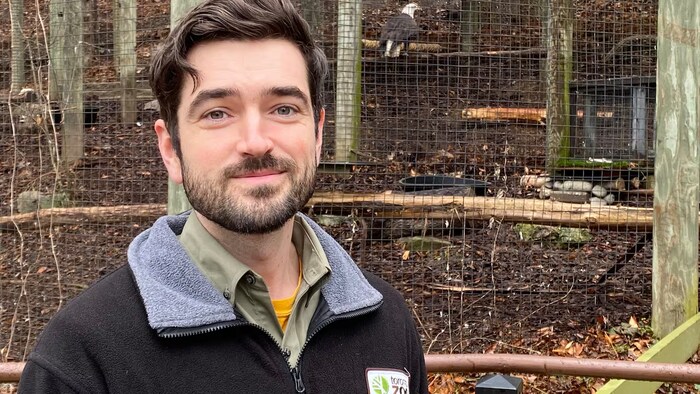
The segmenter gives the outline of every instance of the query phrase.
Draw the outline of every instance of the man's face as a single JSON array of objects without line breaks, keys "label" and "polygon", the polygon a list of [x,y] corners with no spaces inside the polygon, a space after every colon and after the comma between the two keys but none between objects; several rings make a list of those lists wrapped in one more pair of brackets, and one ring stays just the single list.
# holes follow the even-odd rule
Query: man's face
[{"label": "man's face", "polygon": [[314,121],[305,62],[296,46],[285,40],[271,39],[259,41],[237,41],[231,40],[201,43],[192,49],[187,58],[200,75],[196,91],[192,79],[187,77],[182,90],[178,117],[181,146],[181,158],[175,154],[167,129],[162,121],[156,124],[160,150],[171,178],[178,183],[183,183],[188,199],[197,212],[224,228],[239,233],[262,234],[278,229],[306,204],[313,192],[313,184],[320,153],[324,114],[322,110],[318,125]]}]

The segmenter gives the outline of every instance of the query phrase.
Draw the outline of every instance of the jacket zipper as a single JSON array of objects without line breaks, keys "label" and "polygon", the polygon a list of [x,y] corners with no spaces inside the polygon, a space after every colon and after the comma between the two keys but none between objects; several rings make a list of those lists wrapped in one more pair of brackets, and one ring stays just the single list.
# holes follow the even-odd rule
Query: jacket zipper
[{"label": "jacket zipper", "polygon": [[165,329],[158,332],[158,336],[165,338],[180,338],[184,337],[210,333],[224,329],[230,328],[247,323],[238,322],[234,321],[227,321],[229,322],[216,323],[212,324],[202,327],[187,328]]},{"label": "jacket zipper", "polygon": [[[312,338],[321,330],[330,324],[339,320],[350,319],[376,310],[384,303],[381,301],[372,306],[340,315],[333,316],[323,321],[318,325],[314,329],[311,333],[307,335],[307,339],[301,347],[296,366],[291,368],[290,371],[294,382],[296,393],[306,393],[301,374],[300,364],[303,353]],[[277,347],[284,358],[285,351],[269,331],[259,325],[248,322],[239,322],[233,321],[231,322],[217,323],[204,327],[188,329],[179,328],[170,332],[159,332],[158,335],[164,338],[179,338],[196,335],[210,333],[220,330],[245,325],[250,325],[259,329],[267,335]]]},{"label": "jacket zipper", "polygon": [[[286,352],[269,331],[259,325],[251,323],[246,321],[247,322],[228,322],[220,323],[198,328],[179,328],[170,332],[161,332],[157,334],[164,338],[179,338],[209,333],[224,329],[231,328],[237,326],[249,325],[257,328],[267,335],[277,347],[281,355],[285,358],[285,362],[288,363],[288,359],[285,356]],[[290,370],[294,382],[296,393],[305,393],[305,387],[301,378],[301,372],[295,367]]]},{"label": "jacket zipper", "polygon": [[307,335],[307,339],[301,347],[296,366],[292,368],[291,372],[295,382],[296,393],[305,393],[305,387],[302,380],[300,367],[302,358],[304,351],[312,338],[321,330],[332,323],[339,320],[350,319],[376,310],[383,304],[383,300],[375,305],[351,312],[340,315],[333,316],[323,321],[318,325],[314,329],[311,333]]}]

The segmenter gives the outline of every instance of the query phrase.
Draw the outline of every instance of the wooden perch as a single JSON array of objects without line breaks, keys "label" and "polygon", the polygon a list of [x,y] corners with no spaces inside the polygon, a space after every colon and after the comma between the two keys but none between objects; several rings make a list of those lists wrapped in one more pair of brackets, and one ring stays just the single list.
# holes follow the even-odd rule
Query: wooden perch
[{"label": "wooden perch", "polygon": [[[339,210],[352,207],[369,208],[356,211],[374,218],[400,219],[437,219],[454,221],[495,219],[510,222],[534,223],[575,227],[607,228],[614,229],[634,228],[640,230],[648,230],[652,228],[653,220],[653,209],[618,206],[593,206],[589,204],[571,204],[548,200],[505,198],[449,196],[415,195],[401,193],[351,194],[328,192],[316,192],[306,206],[320,213],[325,210]],[[138,219],[152,219],[166,213],[166,207],[162,204],[144,204],[103,207],[53,208],[19,215],[0,217],[0,229],[14,230],[16,225],[21,228],[52,225],[126,222]]]},{"label": "wooden perch", "polygon": [[464,119],[484,121],[504,121],[521,120],[535,122],[544,125],[546,118],[546,109],[534,108],[493,108],[488,107],[484,108],[465,108],[462,112],[462,118]]},{"label": "wooden perch", "polygon": [[[499,107],[495,108],[489,107],[481,108],[465,108],[462,112],[462,119],[485,121],[508,121],[519,120],[536,122],[544,126],[547,115],[545,108],[511,108]],[[601,118],[611,118],[615,115],[613,111],[596,111],[595,116]],[[584,114],[582,110],[577,110],[576,115],[579,118],[583,118]]]},{"label": "wooden perch", "polygon": [[436,54],[435,57],[496,57],[511,56],[534,55],[543,56],[541,55],[546,55],[548,49],[544,48],[534,47],[536,48],[530,48],[519,50],[486,51],[470,52],[451,52]]},{"label": "wooden perch", "polygon": [[326,193],[316,193],[308,204],[318,208],[329,207],[364,207],[371,206],[372,209],[357,210],[375,218],[436,219],[456,221],[473,220],[488,220],[492,218],[502,221],[610,229],[638,228],[647,230],[653,227],[653,209],[619,206],[593,206],[589,204],[569,204],[550,200],[506,198],[449,196],[412,195],[400,193],[360,194]]},{"label": "wooden perch", "polygon": [[[408,50],[416,52],[439,52],[443,50],[442,46],[438,44],[422,43],[410,43]],[[379,45],[379,41],[375,40],[362,39],[363,47],[367,49],[378,49]],[[402,51],[403,49],[403,43],[400,44]]]}]

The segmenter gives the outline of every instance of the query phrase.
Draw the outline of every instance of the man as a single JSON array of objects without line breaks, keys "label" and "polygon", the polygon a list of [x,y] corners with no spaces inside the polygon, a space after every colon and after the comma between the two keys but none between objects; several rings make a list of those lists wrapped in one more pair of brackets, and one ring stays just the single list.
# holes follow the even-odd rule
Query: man
[{"label": "man", "polygon": [[314,42],[305,23],[287,0],[209,0],[195,7],[172,32],[154,58],[150,73],[152,89],[160,104],[162,117],[155,125],[160,152],[171,179],[183,185],[194,211],[161,218],[130,244],[127,265],[110,274],[68,304],[49,322],[30,357],[19,386],[20,393],[232,393],[386,393],[427,393],[423,354],[415,326],[402,297],[382,280],[359,269],[341,247],[313,221],[298,212],[312,196],[315,172],[320,156],[324,119],[322,88],[327,68],[325,56]]}]

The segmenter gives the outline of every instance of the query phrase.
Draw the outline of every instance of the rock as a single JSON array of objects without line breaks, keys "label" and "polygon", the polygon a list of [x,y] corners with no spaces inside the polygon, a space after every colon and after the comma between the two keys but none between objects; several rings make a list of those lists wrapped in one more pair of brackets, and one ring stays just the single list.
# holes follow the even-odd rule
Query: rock
[{"label": "rock", "polygon": [[44,194],[38,191],[27,191],[20,193],[17,199],[17,208],[19,213],[24,213],[33,212],[39,209],[55,208],[67,206],[69,202],[68,196],[64,193],[56,193],[54,197],[50,194]]},{"label": "rock", "polygon": [[596,197],[591,197],[589,200],[589,201],[592,206],[604,206],[608,205],[607,202],[607,201],[602,198]]},{"label": "rock", "polygon": [[520,186],[524,187],[528,187],[539,188],[545,185],[545,183],[552,181],[550,177],[534,175],[523,175],[520,180]]},{"label": "rock", "polygon": [[436,250],[453,245],[448,241],[444,240],[434,237],[416,236],[414,237],[409,237],[401,238],[397,240],[402,246],[405,251],[429,251]]},{"label": "rock", "polygon": [[612,205],[613,204],[615,200],[615,196],[613,194],[609,194],[605,196],[604,199],[608,205]]},{"label": "rock", "polygon": [[544,186],[540,188],[539,192],[539,196],[542,200],[543,199],[549,198],[552,192],[552,189],[545,186]]},{"label": "rock", "polygon": [[316,215],[314,218],[317,223],[323,226],[330,227],[338,227],[342,225],[347,221],[350,220],[347,216],[331,215]]},{"label": "rock", "polygon": [[592,190],[593,186],[592,182],[584,181],[564,181],[561,189],[564,190],[578,191],[589,192]]},{"label": "rock", "polygon": [[555,181],[553,184],[552,189],[557,190],[563,190],[563,182],[559,181]]},{"label": "rock", "polygon": [[160,111],[160,106],[157,100],[158,99],[155,99],[144,104],[143,109],[144,110],[156,111]]},{"label": "rock", "polygon": [[591,192],[594,196],[602,198],[608,194],[608,192],[605,187],[598,185],[594,185],[591,191]]}]

